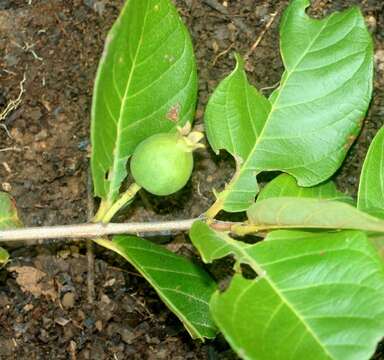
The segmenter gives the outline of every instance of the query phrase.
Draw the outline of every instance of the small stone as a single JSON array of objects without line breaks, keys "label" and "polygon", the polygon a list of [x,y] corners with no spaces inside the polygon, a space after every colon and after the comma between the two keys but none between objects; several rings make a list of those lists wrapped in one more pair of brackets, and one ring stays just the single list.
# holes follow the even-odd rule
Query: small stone
[{"label": "small stone", "polygon": [[10,183],[6,182],[3,182],[2,185],[2,189],[6,192],[10,192],[12,191],[12,187]]},{"label": "small stone", "polygon": [[371,33],[375,33],[377,28],[377,22],[376,18],[372,15],[367,15],[365,19],[369,30]]},{"label": "small stone", "polygon": [[109,297],[105,294],[103,294],[100,299],[102,303],[109,304],[111,301]]},{"label": "small stone", "polygon": [[27,312],[28,312],[34,308],[33,304],[29,303],[30,304],[26,304],[23,308],[24,311]]},{"label": "small stone", "polygon": [[74,281],[79,284],[83,283],[84,281],[82,276],[81,275],[77,275],[74,277]]},{"label": "small stone", "polygon": [[70,321],[69,319],[65,319],[65,318],[60,317],[55,319],[55,323],[56,323],[61,326],[63,327],[67,325]]},{"label": "small stone", "polygon": [[100,333],[103,329],[103,325],[101,320],[97,320],[95,323],[96,330],[97,329]]},{"label": "small stone", "polygon": [[89,140],[87,139],[83,140],[81,140],[78,144],[78,149],[82,151],[86,151],[89,145]]},{"label": "small stone", "polygon": [[71,292],[65,293],[62,299],[62,303],[63,307],[69,309],[74,307],[75,299],[75,294]]},{"label": "small stone", "polygon": [[[71,339],[69,346],[69,352],[72,354],[76,354],[76,342],[72,340]],[[77,358],[74,356],[72,356],[72,358]]]},{"label": "small stone", "polygon": [[83,311],[82,310],[78,310],[78,316],[81,321],[83,321],[86,317]]},{"label": "small stone", "polygon": [[38,141],[44,140],[48,137],[48,133],[46,129],[44,129],[39,132],[39,133],[35,135],[35,140]]},{"label": "small stone", "polygon": [[86,326],[89,329],[91,329],[93,326],[95,322],[93,318],[89,317],[87,317],[84,321],[85,328]]},{"label": "small stone", "polygon": [[112,278],[108,280],[104,283],[104,287],[111,287],[115,284],[116,280],[115,278]]},{"label": "small stone", "polygon": [[384,70],[384,50],[377,50],[374,57],[377,69],[379,72],[383,72]]}]

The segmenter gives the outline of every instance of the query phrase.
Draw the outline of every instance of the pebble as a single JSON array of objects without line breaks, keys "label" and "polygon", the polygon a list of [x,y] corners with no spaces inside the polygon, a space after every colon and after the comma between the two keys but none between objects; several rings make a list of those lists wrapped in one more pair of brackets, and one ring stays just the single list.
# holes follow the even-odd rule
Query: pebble
[{"label": "pebble", "polygon": [[377,50],[374,57],[377,68],[379,72],[380,72],[384,71],[384,50]]},{"label": "pebble", "polygon": [[109,304],[111,301],[109,297],[105,294],[102,294],[100,299],[101,301],[102,302],[106,304]]},{"label": "pebble", "polygon": [[93,318],[89,317],[87,317],[84,321],[84,323],[85,327],[89,329],[92,328],[95,323],[95,320]]},{"label": "pebble", "polygon": [[97,329],[100,333],[103,329],[103,324],[101,320],[97,320],[95,323],[96,330]]},{"label": "pebble", "polygon": [[107,287],[111,287],[116,283],[116,279],[114,278],[112,278],[108,280],[104,283],[104,285],[102,286]]},{"label": "pebble", "polygon": [[56,323],[61,326],[63,327],[67,325],[70,321],[69,319],[65,319],[65,318],[60,317],[55,319],[55,323]]},{"label": "pebble", "polygon": [[62,302],[63,307],[68,309],[69,308],[73,308],[75,303],[75,294],[71,292],[67,292],[63,297],[61,302]]},{"label": "pebble", "polygon": [[377,28],[377,21],[375,17],[371,15],[369,15],[365,17],[365,18],[368,28],[371,33],[375,33]]},{"label": "pebble", "polygon": [[6,182],[3,182],[1,185],[2,189],[6,192],[10,192],[12,191],[12,187],[10,183]]}]

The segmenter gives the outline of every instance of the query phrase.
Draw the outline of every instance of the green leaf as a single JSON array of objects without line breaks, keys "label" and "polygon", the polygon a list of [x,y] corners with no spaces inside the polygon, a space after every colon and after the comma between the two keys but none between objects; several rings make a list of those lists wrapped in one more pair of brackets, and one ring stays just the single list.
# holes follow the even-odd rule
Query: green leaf
[{"label": "green leaf", "polygon": [[359,209],[379,217],[384,218],[384,128],[381,128],[373,140],[368,151],[362,170],[360,180],[357,205]]},{"label": "green leaf", "polygon": [[[2,230],[20,227],[23,226],[18,216],[16,205],[14,201],[8,194],[4,192],[0,192],[0,231]],[[0,247],[0,265],[5,265],[8,261],[10,256],[8,252],[4,248]]]},{"label": "green leaf", "polygon": [[384,260],[384,238],[383,234],[376,234],[372,236],[369,236],[369,239],[373,245],[376,249],[380,257]]},{"label": "green leaf", "polygon": [[322,184],[312,187],[301,187],[297,185],[295,178],[287,174],[281,174],[268,183],[260,192],[257,198],[257,202],[268,198],[281,197],[298,197],[324,199],[337,201],[341,201],[349,203],[353,202],[351,198],[345,194],[337,190],[336,186],[332,181],[328,181]]},{"label": "green leaf", "polygon": [[10,256],[8,252],[4,248],[0,247],[0,265],[3,265],[7,263],[9,259]]},{"label": "green leaf", "polygon": [[217,332],[216,328],[209,312],[209,301],[213,293],[216,289],[216,285],[212,278],[199,266],[195,264],[183,257],[175,254],[160,246],[143,239],[131,236],[116,236],[113,241],[101,240],[94,240],[99,244],[116,252],[122,256],[134,266],[153,287],[164,302],[182,322],[192,337],[201,339],[208,338],[214,338]]},{"label": "green leaf", "polygon": [[[225,209],[236,208],[238,203],[246,203],[254,199],[255,191],[257,185],[255,176],[238,178],[241,164],[251,155],[255,141],[259,137],[271,107],[269,101],[252,86],[249,84],[244,69],[244,65],[243,61],[239,55],[235,54],[237,64],[235,70],[225,79],[221,82],[211,97],[207,106],[205,117],[205,122],[206,132],[210,145],[217,154],[220,149],[225,149],[236,159],[237,165],[237,171],[231,183],[236,184],[239,180],[241,189],[234,194],[231,193],[231,184],[228,186],[229,192],[226,190],[219,196],[225,199]],[[241,182],[244,178],[245,183]]]},{"label": "green leaf", "polygon": [[22,224],[18,217],[16,206],[14,200],[6,193],[0,191],[0,230],[5,230],[5,229],[21,227]]},{"label": "green leaf", "polygon": [[126,165],[137,144],[146,138],[156,133],[172,131],[176,126],[180,126],[192,120],[195,108],[197,92],[197,74],[191,39],[174,6],[169,0],[127,0],[121,13],[107,37],[104,52],[101,59],[96,79],[93,99],[91,137],[92,141],[92,156],[91,161],[95,194],[110,206],[117,198],[121,184],[127,175]]},{"label": "green leaf", "polygon": [[191,233],[192,241],[202,253],[205,260],[209,262],[232,253],[238,262],[247,264],[260,275],[255,279],[246,279],[240,274],[235,275],[229,287],[224,293],[216,292],[213,296],[210,304],[213,318],[228,341],[241,358],[253,360],[289,359],[338,360],[360,360],[369,359],[374,352],[377,343],[384,334],[384,271],[383,264],[364,233],[355,231],[347,231],[335,233],[309,233],[293,231],[276,231],[270,234],[265,241],[252,245],[233,240],[227,235],[215,232],[202,222],[194,223]]},{"label": "green leaf", "polygon": [[338,229],[352,229],[384,233],[384,220],[372,216],[359,210],[348,204],[341,202],[320,199],[284,197],[282,198],[271,198],[259,201],[249,208],[247,212],[249,223],[259,229],[296,228]]},{"label": "green leaf", "polygon": [[[236,68],[228,77],[221,82],[211,97],[205,113],[206,132],[211,146],[217,154],[221,148],[227,150],[232,156],[238,157],[241,162],[246,159],[252,151],[255,141],[261,132],[271,107],[270,102],[252,86],[248,82],[244,68],[244,62],[238,54],[235,54],[236,62]],[[236,127],[230,127],[231,124],[236,125]]]},{"label": "green leaf", "polygon": [[[244,120],[243,115],[247,110],[246,106],[252,102],[242,100],[248,98],[249,86],[237,87],[225,86],[230,83],[233,74],[220,85],[207,106],[206,124],[208,139],[215,150],[226,149],[233,154],[237,162],[237,171],[232,180],[218,197],[218,202],[224,210],[231,212],[246,210],[253,201],[258,190],[255,175],[263,171],[278,170],[291,174],[297,179],[300,186],[312,186],[320,183],[329,178],[338,168],[359,131],[371,98],[373,70],[373,54],[371,37],[364,23],[364,18],[356,7],[340,13],[335,13],[321,20],[312,19],[304,12],[309,4],[309,0],[293,0],[285,12],[282,21],[280,31],[281,53],[285,68],[279,87],[270,97],[271,108],[266,119],[262,115],[267,107],[264,100],[253,92],[252,107],[260,103],[258,110],[251,110],[257,116]],[[249,155],[244,157],[247,152],[240,148],[241,152],[230,144],[245,143]],[[221,111],[217,104],[221,104]]]}]

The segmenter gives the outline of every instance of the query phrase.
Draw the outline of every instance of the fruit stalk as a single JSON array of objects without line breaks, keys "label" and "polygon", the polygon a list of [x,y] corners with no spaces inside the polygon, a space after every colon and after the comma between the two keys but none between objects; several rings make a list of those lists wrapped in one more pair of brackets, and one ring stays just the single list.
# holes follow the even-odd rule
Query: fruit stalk
[{"label": "fruit stalk", "polygon": [[105,214],[100,221],[104,223],[109,223],[112,219],[115,214],[123,207],[129,204],[133,199],[137,193],[141,188],[138,184],[134,183],[129,186],[129,187],[112,206]]}]

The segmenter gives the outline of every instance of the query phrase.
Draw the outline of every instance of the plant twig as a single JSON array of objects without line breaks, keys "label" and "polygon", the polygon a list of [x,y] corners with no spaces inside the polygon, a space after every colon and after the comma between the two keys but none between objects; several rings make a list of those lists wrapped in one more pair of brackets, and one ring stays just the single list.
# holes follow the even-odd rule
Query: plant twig
[{"label": "plant twig", "polygon": [[212,62],[212,66],[214,66],[220,57],[221,57],[228,53],[234,46],[234,45],[232,42],[229,47],[226,49],[222,51],[218,54],[217,54]]},{"label": "plant twig", "polygon": [[22,95],[23,95],[25,91],[24,86],[25,80],[26,82],[26,76],[24,72],[23,77],[19,85],[20,89],[19,93],[16,99],[12,100],[11,99],[5,108],[0,114],[0,121],[2,121],[6,119],[8,115],[20,105],[22,101]]},{"label": "plant twig", "polygon": [[270,15],[270,18],[263,29],[259,35],[256,40],[246,54],[244,58],[245,58],[246,61],[255,50],[261,42],[264,36],[268,30],[272,25],[276,17],[279,12],[279,10],[276,10],[275,12]]},{"label": "plant twig", "polygon": [[92,220],[92,222],[101,222],[106,223],[110,222],[114,215],[122,208],[132,202],[134,198],[137,193],[141,188],[137,183],[132,183],[125,192],[121,194],[119,198],[113,204],[109,204],[109,203],[103,200],[101,202],[98,210],[96,214]]},{"label": "plant twig", "polygon": [[217,198],[213,205],[206,211],[205,216],[209,219],[214,219],[217,214],[221,211],[223,207],[223,203],[222,199],[218,198]]},{"label": "plant twig", "polygon": [[226,8],[216,0],[203,0],[204,3],[209,6],[213,9],[225,15],[228,15],[228,12]]},{"label": "plant twig", "polygon": [[105,223],[106,223],[110,222],[114,215],[122,208],[132,202],[134,198],[137,193],[141,188],[138,184],[134,183],[129,186],[129,187],[120,197],[113,205],[105,214],[102,218],[101,221]]},{"label": "plant twig", "polygon": [[[94,304],[95,294],[95,287],[94,283],[95,275],[95,263],[94,248],[94,244],[92,240],[88,239],[86,244],[87,254],[87,294],[89,304]],[[89,167],[88,173],[87,186],[87,220],[90,222],[94,215],[94,200],[92,192],[92,177],[91,172]]]},{"label": "plant twig", "polygon": [[17,147],[13,146],[13,147],[0,148],[0,152],[4,152],[13,151],[19,152],[23,150]]},{"label": "plant twig", "polygon": [[[226,17],[230,17],[230,15],[227,8],[221,4],[216,0],[203,0],[204,3],[213,9],[226,16]],[[230,19],[237,27],[248,35],[252,33],[248,26],[240,19],[235,17]]]},{"label": "plant twig", "polygon": [[[194,222],[200,218],[173,221],[144,223],[111,223],[107,224],[99,223],[91,223],[72,225],[37,227],[15,229],[11,229],[0,231],[0,242],[8,242],[28,240],[37,241],[52,239],[65,239],[96,238],[110,235],[125,234],[133,234],[142,236],[170,235],[175,233],[189,230]],[[209,225],[221,231],[230,231],[232,226],[239,223],[214,221]]]}]

